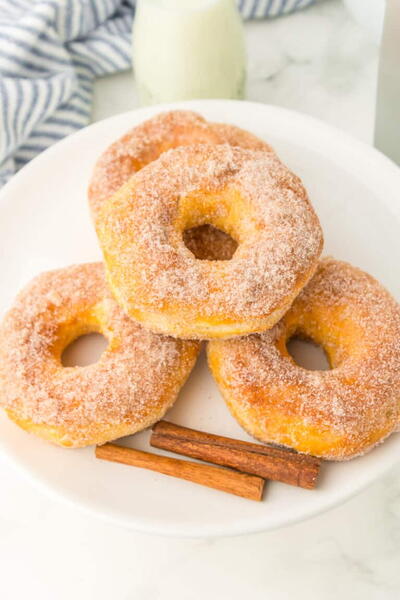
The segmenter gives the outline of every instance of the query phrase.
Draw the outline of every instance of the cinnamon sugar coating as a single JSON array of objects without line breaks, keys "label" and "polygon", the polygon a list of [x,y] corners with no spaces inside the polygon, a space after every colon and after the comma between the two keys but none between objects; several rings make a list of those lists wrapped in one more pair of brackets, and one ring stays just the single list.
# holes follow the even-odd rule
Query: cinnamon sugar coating
[{"label": "cinnamon sugar coating", "polygon": [[[265,442],[273,442],[329,459],[351,458],[365,452],[381,441],[395,429],[399,421],[400,409],[400,307],[385,289],[372,277],[347,263],[328,258],[321,262],[313,278],[296,299],[289,311],[273,329],[262,334],[223,342],[215,341],[208,345],[209,364],[232,414],[250,434]],[[286,342],[294,335],[299,335],[313,340],[324,348],[331,366],[329,371],[309,371],[297,365],[287,351]]]},{"label": "cinnamon sugar coating", "polygon": [[[75,447],[104,442],[138,431],[158,421],[172,404],[195,362],[200,345],[154,334],[129,319],[114,300],[105,284],[103,264],[96,263],[77,265],[39,275],[19,294],[13,306],[4,319],[0,329],[0,402],[11,418],[24,428],[60,445]],[[66,346],[79,336],[94,331],[102,333],[110,343],[97,363],[84,367],[62,367],[61,356]]]},{"label": "cinnamon sugar coating", "polygon": [[[103,207],[97,219],[97,231],[104,254],[108,280],[118,301],[130,316],[154,330],[180,337],[228,337],[267,329],[276,323],[314,272],[323,245],[321,227],[300,180],[281,163],[274,153],[247,150],[227,145],[197,145],[170,150],[135,174]],[[206,223],[211,224],[232,236],[239,244],[231,260],[208,261],[196,259],[183,242],[183,231]]]},{"label": "cinnamon sugar coating", "polygon": [[89,202],[94,220],[103,203],[125,183],[131,175],[160,156],[165,151],[176,147],[202,143],[217,144],[227,144],[255,150],[272,151],[271,147],[250,133],[233,125],[207,122],[201,115],[194,112],[185,110],[174,110],[156,115],[133,128],[105,150],[96,163],[88,190]]}]

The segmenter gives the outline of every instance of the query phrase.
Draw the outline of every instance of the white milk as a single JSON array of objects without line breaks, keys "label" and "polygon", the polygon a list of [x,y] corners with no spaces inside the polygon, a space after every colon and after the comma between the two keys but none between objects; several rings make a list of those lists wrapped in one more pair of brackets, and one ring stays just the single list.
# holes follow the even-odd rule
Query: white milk
[{"label": "white milk", "polygon": [[199,98],[243,98],[245,85],[245,49],[242,23],[233,0],[139,0],[134,22],[133,39],[133,64],[142,104],[151,104],[179,100]]}]

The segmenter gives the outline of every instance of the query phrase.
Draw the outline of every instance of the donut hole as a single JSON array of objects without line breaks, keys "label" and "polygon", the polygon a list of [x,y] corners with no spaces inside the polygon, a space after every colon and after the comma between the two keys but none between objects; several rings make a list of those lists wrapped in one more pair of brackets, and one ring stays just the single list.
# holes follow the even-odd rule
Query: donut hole
[{"label": "donut hole", "polygon": [[229,234],[209,223],[206,223],[201,225],[189,228],[184,230],[182,235],[184,244],[192,253],[196,259],[203,260],[212,260],[216,261],[221,260],[231,260],[236,251],[238,246],[238,242],[232,238]]},{"label": "donut hole", "polygon": [[327,355],[323,347],[312,339],[299,333],[297,333],[289,337],[286,343],[286,347],[289,354],[297,365],[304,369],[312,371],[323,371],[330,370],[331,368]]},{"label": "donut hole", "polygon": [[176,231],[180,231],[185,245],[197,259],[204,260],[224,261],[232,259],[239,245],[251,238],[256,233],[257,229],[253,216],[253,211],[247,199],[236,190],[227,187],[213,192],[199,190],[181,198],[179,202],[179,210],[175,225]]},{"label": "donut hole", "polygon": [[98,362],[109,343],[106,337],[97,332],[91,332],[79,336],[66,346],[61,355],[61,364],[65,367],[85,367]]}]

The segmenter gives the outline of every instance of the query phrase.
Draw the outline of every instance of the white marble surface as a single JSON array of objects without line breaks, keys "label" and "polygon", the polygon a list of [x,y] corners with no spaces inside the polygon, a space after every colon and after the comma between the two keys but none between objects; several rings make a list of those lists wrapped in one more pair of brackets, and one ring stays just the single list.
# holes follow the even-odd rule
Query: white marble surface
[{"label": "white marble surface", "polygon": [[[400,467],[347,504],[314,519],[283,530],[238,538],[207,540],[177,540],[141,535],[111,526],[43,496],[10,467],[0,461],[0,597],[5,599],[80,600],[155,600],[215,598],[235,600],[245,598],[281,600],[294,597],[300,600],[308,598],[367,600],[396,600],[400,593]],[[377,56],[377,49],[351,20],[338,0],[329,0],[298,15],[270,23],[247,24],[249,55],[249,76],[248,97],[253,100],[282,105],[315,115],[369,142],[372,138]],[[135,86],[131,73],[126,73],[97,82],[93,120],[99,119],[136,106]]]}]

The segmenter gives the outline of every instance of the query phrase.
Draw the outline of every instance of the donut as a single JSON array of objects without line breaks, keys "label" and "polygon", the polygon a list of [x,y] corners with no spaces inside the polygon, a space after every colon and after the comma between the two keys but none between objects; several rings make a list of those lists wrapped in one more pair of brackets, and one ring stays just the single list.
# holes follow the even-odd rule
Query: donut
[{"label": "donut", "polygon": [[[371,276],[347,263],[328,258],[321,261],[314,277],[296,299],[290,309],[274,328],[260,335],[225,341],[216,340],[208,343],[208,364],[232,414],[247,432],[262,441],[284,445],[301,452],[332,460],[349,459],[365,452],[381,441],[395,429],[399,421],[400,407],[400,307],[385,289]],[[289,354],[286,346],[288,339],[298,336],[314,341],[325,350],[331,370],[321,371],[307,370],[297,365]]]},{"label": "donut", "polygon": [[[80,447],[93,444],[99,444],[142,430],[160,419],[175,400],[180,389],[192,369],[199,351],[199,344],[157,335],[144,329],[125,315],[109,292],[105,282],[103,264],[93,263],[73,266],[39,275],[19,294],[12,308],[6,315],[0,327],[0,402],[11,419],[24,429],[56,444],[67,447]],[[63,367],[61,360],[63,351],[75,338],[90,332],[101,332],[108,340],[108,346],[97,363],[84,367]]]},{"label": "donut", "polygon": [[[108,281],[117,300],[130,317],[155,331],[183,338],[225,338],[264,330],[273,326],[289,307],[293,300],[315,271],[322,246],[321,226],[299,178],[292,174],[273,153],[247,150],[227,145],[196,145],[169,150],[137,173],[105,203],[97,221],[97,230],[105,261]],[[239,243],[231,260],[198,260],[183,242],[183,231],[209,223],[227,233]]]},{"label": "donut", "polygon": [[[231,145],[256,150],[273,152],[271,147],[251,133],[232,125],[208,122],[197,113],[185,110],[176,110],[158,114],[135,127],[107,148],[97,161],[91,179],[88,192],[89,204],[94,223],[103,203],[125,183],[131,175],[160,156],[165,151],[172,148],[199,143],[220,144],[227,143]],[[228,260],[236,250],[236,243],[229,235],[209,225],[204,225],[200,228],[195,228],[186,234],[184,242],[195,256],[203,260]]]}]

